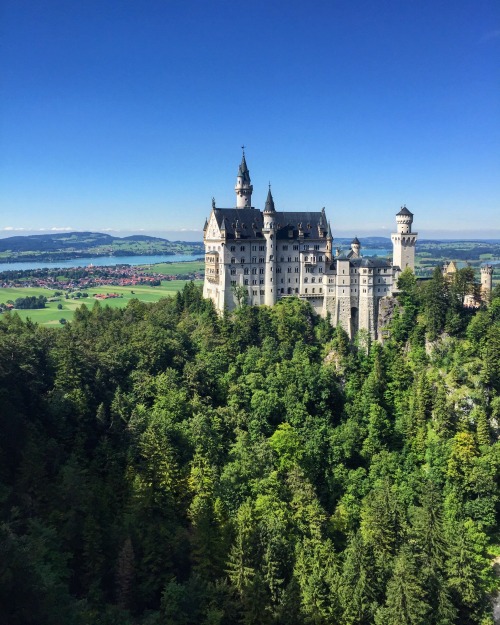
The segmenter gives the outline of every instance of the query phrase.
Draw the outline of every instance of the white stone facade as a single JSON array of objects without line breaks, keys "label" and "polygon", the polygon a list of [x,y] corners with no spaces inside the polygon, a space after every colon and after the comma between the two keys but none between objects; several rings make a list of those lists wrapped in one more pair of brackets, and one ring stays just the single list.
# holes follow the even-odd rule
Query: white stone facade
[{"label": "white stone facade", "polygon": [[[325,317],[329,314],[333,325],[341,325],[352,338],[360,328],[366,330],[376,338],[380,299],[391,297],[399,270],[407,266],[414,267],[414,247],[417,234],[411,232],[412,214],[405,208],[397,216],[408,232],[400,232],[400,221],[397,235],[405,235],[405,240],[393,238],[394,254],[401,260],[399,264],[376,258],[362,257],[360,242],[355,238],[348,253],[332,252],[332,234],[324,209],[316,212],[290,212],[276,211],[270,188],[263,212],[251,206],[252,187],[244,154],[236,182],[236,208],[216,208],[214,200],[211,214],[204,227],[204,239],[206,255],[204,297],[212,299],[218,311],[234,309],[242,292],[250,305],[273,305],[284,297],[297,297],[307,300],[317,313]],[[407,240],[411,240],[413,245],[407,245]]]}]

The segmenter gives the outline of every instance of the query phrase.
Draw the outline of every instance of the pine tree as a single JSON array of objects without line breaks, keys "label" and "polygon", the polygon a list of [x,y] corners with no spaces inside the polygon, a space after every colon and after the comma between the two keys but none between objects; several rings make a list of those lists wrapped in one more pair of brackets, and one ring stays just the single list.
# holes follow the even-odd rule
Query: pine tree
[{"label": "pine tree", "polygon": [[426,600],[425,592],[421,585],[415,563],[415,559],[408,547],[403,547],[395,561],[393,573],[387,587],[387,596],[385,606],[377,611],[375,621],[377,625],[424,625],[428,624],[429,605]]}]

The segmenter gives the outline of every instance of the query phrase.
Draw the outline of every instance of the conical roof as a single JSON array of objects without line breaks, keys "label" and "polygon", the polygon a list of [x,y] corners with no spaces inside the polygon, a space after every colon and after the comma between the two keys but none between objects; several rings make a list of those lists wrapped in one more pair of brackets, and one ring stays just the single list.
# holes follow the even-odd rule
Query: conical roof
[{"label": "conical roof", "polygon": [[238,176],[242,176],[244,184],[245,183],[250,184],[250,174],[247,166],[245,157],[245,153],[243,151],[242,160],[240,164],[238,172]]},{"label": "conical roof", "polygon": [[360,245],[360,242],[356,236],[352,241],[351,244],[352,245]]},{"label": "conical roof", "polygon": [[410,212],[406,207],[407,206],[403,206],[399,212],[398,211],[397,216],[402,216],[404,215],[409,216],[413,216],[413,213]]},{"label": "conical roof", "polygon": [[275,207],[273,197],[271,192],[271,188],[269,187],[267,198],[266,200],[264,212],[275,212]]}]

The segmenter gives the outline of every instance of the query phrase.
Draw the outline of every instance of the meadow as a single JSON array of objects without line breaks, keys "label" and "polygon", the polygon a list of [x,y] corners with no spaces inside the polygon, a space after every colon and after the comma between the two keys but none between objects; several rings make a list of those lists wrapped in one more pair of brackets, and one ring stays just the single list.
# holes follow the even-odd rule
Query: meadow
[{"label": "meadow", "polygon": [[204,272],[205,266],[203,261],[183,261],[185,262],[161,263],[157,263],[152,265],[146,264],[138,266],[141,268],[150,270],[153,272],[165,275],[182,275],[200,272]]},{"label": "meadow", "polygon": [[[148,285],[129,287],[124,287],[107,285],[103,287],[92,288],[80,291],[88,293],[88,298],[65,299],[65,295],[60,296],[58,301],[47,302],[45,309],[19,310],[14,311],[25,321],[28,317],[34,322],[44,325],[60,326],[60,318],[70,322],[76,309],[83,304],[91,308],[96,300],[92,297],[96,294],[117,293],[122,297],[100,301],[100,306],[123,307],[132,299],[137,299],[144,302],[155,302],[164,297],[170,297],[183,288],[187,281],[182,279],[175,281],[162,281],[161,286],[153,287]],[[0,288],[0,303],[5,303],[9,300],[15,301],[18,297],[36,296],[43,295],[48,298],[54,297],[54,291],[48,289],[32,287],[25,288]],[[203,281],[195,281],[195,284],[201,284]],[[58,309],[58,304],[62,304],[62,309]]]}]

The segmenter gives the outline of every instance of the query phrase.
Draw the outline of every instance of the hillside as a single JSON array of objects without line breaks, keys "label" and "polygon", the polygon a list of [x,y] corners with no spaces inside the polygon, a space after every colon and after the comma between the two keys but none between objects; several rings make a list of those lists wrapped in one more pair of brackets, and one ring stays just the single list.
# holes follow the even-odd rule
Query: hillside
[{"label": "hillside", "polygon": [[134,235],[121,238],[102,233],[86,232],[46,234],[8,237],[0,240],[0,261],[29,260],[60,260],[79,257],[85,255],[103,256],[108,255],[118,255],[177,254],[181,253],[192,254],[203,253],[203,247],[201,243],[193,242],[170,241],[162,238],[143,235]]},{"label": "hillside", "polygon": [[500,291],[497,287],[492,304],[478,311],[462,307],[465,272],[447,283],[439,270],[423,285],[407,272],[401,282],[401,310],[394,317],[386,344],[372,344],[364,334],[351,345],[345,333],[314,314],[308,303],[291,297],[272,308],[244,306],[220,318],[192,283],[176,296],[150,305],[132,299],[126,308],[81,307],[61,330],[42,328],[8,313],[0,324],[0,552],[0,622],[15,625],[117,625],[457,625],[492,624],[489,597],[498,587],[491,564],[499,552]]}]

